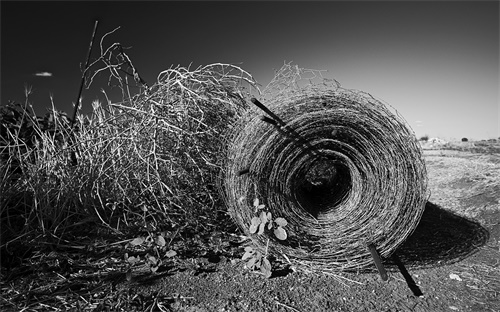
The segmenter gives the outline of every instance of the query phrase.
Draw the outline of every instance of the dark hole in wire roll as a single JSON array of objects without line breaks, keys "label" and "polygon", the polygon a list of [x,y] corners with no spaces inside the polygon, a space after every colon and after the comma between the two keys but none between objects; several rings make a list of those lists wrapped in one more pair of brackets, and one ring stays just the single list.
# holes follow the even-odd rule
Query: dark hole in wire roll
[{"label": "dark hole in wire roll", "polygon": [[346,198],[351,189],[351,179],[349,169],[345,166],[333,160],[322,159],[315,162],[303,172],[304,176],[300,179],[296,179],[297,183],[296,187],[294,188],[295,196],[300,206],[314,217],[319,218],[321,214],[334,212],[336,206]]}]

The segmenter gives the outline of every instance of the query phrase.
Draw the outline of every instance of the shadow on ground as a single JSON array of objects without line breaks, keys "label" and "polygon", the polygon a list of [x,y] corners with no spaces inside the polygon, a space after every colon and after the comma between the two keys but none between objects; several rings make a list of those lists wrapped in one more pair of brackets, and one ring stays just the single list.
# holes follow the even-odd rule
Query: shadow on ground
[{"label": "shadow on ground", "polygon": [[[454,263],[460,261],[473,254],[482,246],[486,244],[489,238],[489,232],[477,222],[463,217],[430,202],[427,202],[423,215],[417,227],[414,232],[395,252],[399,258],[406,266],[413,267],[434,267]],[[385,263],[390,264],[395,264],[392,258],[386,259]]]}]

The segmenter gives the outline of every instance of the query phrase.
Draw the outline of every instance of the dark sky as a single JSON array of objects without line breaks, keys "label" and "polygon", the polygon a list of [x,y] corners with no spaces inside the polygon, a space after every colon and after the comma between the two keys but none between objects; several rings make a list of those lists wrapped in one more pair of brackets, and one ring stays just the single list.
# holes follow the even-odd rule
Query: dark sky
[{"label": "dark sky", "polygon": [[[55,107],[70,113],[77,96],[81,75],[80,66],[84,63],[95,19],[99,18],[97,38],[119,26],[119,30],[107,38],[106,46],[116,41],[132,49],[126,50],[141,75],[150,85],[155,82],[158,74],[172,65],[195,67],[217,62],[236,63],[249,72],[265,87],[277,69],[290,60],[301,67],[328,71],[326,76],[337,79],[344,87],[366,91],[396,108],[419,136],[427,134],[433,137],[483,139],[500,137],[499,84],[499,1],[375,1],[267,2],[213,1],[195,2],[148,1],[48,2],[1,1],[1,102],[6,103],[8,99],[24,102],[24,84],[32,85],[34,93],[30,101],[40,115],[51,105],[49,93],[53,95]],[[93,99],[104,99],[99,90],[106,87],[106,74],[88,90],[84,90],[83,111],[88,113]],[[94,60],[98,55],[98,39],[91,55]],[[42,72],[52,73],[51,77],[34,76]]]}]

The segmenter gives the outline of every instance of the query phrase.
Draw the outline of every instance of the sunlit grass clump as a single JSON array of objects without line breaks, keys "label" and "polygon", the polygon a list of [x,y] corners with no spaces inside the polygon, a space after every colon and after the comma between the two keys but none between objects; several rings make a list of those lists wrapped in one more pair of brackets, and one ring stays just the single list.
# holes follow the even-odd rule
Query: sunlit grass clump
[{"label": "sunlit grass clump", "polygon": [[252,77],[239,67],[225,64],[212,64],[192,70],[181,67],[171,68],[160,73],[156,84],[128,100],[117,103],[94,101],[91,115],[77,115],[73,129],[69,119],[52,108],[44,119],[36,117],[27,100],[25,105],[10,105],[2,107],[1,122],[0,210],[2,222],[2,248],[17,241],[29,241],[42,235],[68,241],[71,233],[78,229],[87,231],[97,224],[120,234],[140,227],[147,231],[188,227],[194,230],[205,230],[215,225],[215,217],[223,212],[215,187],[226,149],[226,132],[239,117],[246,106],[247,95],[255,85]]}]

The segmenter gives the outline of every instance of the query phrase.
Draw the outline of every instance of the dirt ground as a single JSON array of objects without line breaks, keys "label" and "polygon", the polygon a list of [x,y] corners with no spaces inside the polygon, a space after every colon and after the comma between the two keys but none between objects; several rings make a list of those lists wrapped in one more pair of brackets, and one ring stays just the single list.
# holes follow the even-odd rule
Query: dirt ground
[{"label": "dirt ground", "polygon": [[[500,311],[500,140],[483,145],[467,142],[441,149],[423,146],[429,181],[430,197],[421,220],[415,231],[395,253],[408,271],[402,273],[398,268],[396,258],[383,259],[389,274],[389,281],[382,281],[375,268],[368,272],[344,272],[333,275],[296,271],[292,268],[282,267],[268,279],[244,268],[241,258],[245,241],[236,235],[214,232],[205,249],[187,247],[188,253],[182,253],[167,259],[153,275],[147,266],[135,266],[128,272],[124,259],[124,242],[82,243],[78,249],[64,249],[62,245],[48,254],[35,254],[23,264],[10,269],[2,269],[0,311],[180,311],[194,312],[273,311],[291,312],[322,311]],[[101,245],[103,252],[97,253]]]},{"label": "dirt ground", "polygon": [[269,279],[245,270],[242,262],[222,256],[214,256],[189,260],[198,269],[163,272],[153,278],[138,276],[129,282],[125,281],[116,285],[116,291],[138,298],[154,298],[157,310],[173,311],[331,311],[500,311],[500,185],[498,177],[500,166],[500,153],[473,153],[454,150],[434,150],[424,151],[427,166],[431,195],[422,219],[415,232],[396,253],[405,265],[414,283],[406,281],[392,259],[383,260],[390,274],[387,282],[382,281],[376,271],[341,273],[337,276],[288,271],[279,272]]}]

